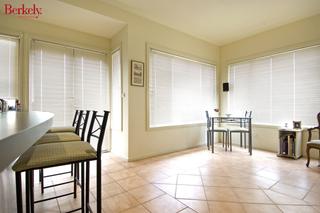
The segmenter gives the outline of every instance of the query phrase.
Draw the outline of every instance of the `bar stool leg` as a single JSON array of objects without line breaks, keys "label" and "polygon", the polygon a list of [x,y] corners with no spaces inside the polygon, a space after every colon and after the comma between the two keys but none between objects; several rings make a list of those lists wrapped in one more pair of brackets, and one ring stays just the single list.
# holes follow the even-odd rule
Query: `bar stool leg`
[{"label": "bar stool leg", "polygon": [[[98,157],[97,162],[97,178],[96,176],[97,180],[97,213],[101,213],[102,212],[101,201],[101,159],[102,158]],[[212,146],[213,148],[213,143]]]},{"label": "bar stool leg", "polygon": [[30,185],[30,203],[31,213],[34,213],[34,170],[31,170],[30,173],[29,177]]},{"label": "bar stool leg", "polygon": [[17,213],[22,213],[23,211],[22,193],[21,178],[21,172],[17,172],[15,173],[16,185],[16,201],[17,209]]},{"label": "bar stool leg", "polygon": [[70,171],[71,175],[72,176],[73,176],[74,170],[74,164],[71,164],[71,173]]},{"label": "bar stool leg", "polygon": [[41,192],[43,195],[44,191],[44,170],[42,169],[39,170],[41,181],[40,180],[41,184]]},{"label": "bar stool leg", "polygon": [[86,186],[85,195],[86,199],[85,197],[86,205],[86,213],[90,212],[89,211],[89,207],[90,199],[89,195],[90,187],[90,161],[87,161],[86,164],[86,174],[85,181],[86,179],[85,184]]},{"label": "bar stool leg", "polygon": [[30,175],[29,171],[27,171],[25,172],[26,184],[25,190],[26,194],[26,212],[29,213],[30,213]]},{"label": "bar stool leg", "polygon": [[77,196],[77,182],[78,178],[76,174],[77,174],[78,170],[78,168],[75,164],[74,170],[75,168],[74,173],[75,174],[73,179],[74,181],[74,198],[78,197]]},{"label": "bar stool leg", "polygon": [[84,162],[81,162],[81,181],[82,179],[81,188],[81,212],[84,213],[85,211],[85,203],[84,198],[85,194],[84,187],[85,189],[84,176]]}]

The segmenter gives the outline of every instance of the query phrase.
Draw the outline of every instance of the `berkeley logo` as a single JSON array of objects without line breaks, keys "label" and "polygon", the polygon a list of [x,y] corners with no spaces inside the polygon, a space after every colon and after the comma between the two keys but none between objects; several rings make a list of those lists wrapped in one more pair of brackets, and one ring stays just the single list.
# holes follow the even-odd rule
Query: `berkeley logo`
[{"label": "berkeley logo", "polygon": [[36,4],[34,4],[30,7],[26,7],[25,4],[20,5],[22,6],[14,7],[13,5],[9,4],[4,4],[4,11],[6,15],[16,15],[22,17],[34,18],[38,18],[42,13],[42,8],[36,6]]}]

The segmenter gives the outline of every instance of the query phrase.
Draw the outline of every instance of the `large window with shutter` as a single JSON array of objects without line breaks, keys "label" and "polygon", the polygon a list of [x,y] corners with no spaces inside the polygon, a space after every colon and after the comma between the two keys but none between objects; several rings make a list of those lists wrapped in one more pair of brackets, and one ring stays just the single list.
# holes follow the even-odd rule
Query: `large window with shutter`
[{"label": "large window with shutter", "polygon": [[277,124],[291,123],[293,120],[302,121],[302,125],[316,125],[316,116],[319,111],[320,101],[320,46],[314,46],[297,50],[269,56],[239,63],[229,65],[229,80],[230,84],[229,101],[229,111],[234,115],[244,115],[245,110],[253,110],[254,123]]},{"label": "large window with shutter", "polygon": [[55,114],[54,121],[54,126],[66,125],[70,125],[75,109],[102,110],[107,108],[109,100],[109,75],[106,60],[106,55],[102,53],[94,52],[81,49],[63,46],[40,41],[33,41],[32,44],[30,66],[30,94],[29,99],[31,110],[46,111],[51,112]]},{"label": "large window with shutter", "polygon": [[18,77],[18,57],[19,43],[19,39],[15,37],[11,37],[5,36],[0,35],[0,97],[17,97],[18,89],[18,83],[17,85]]},{"label": "large window with shutter", "polygon": [[150,49],[149,60],[148,99],[149,109],[149,127],[156,127],[202,123],[203,123],[205,114],[203,113],[208,109],[212,109],[216,107],[216,103],[215,99],[216,95],[216,67],[210,64],[204,63],[187,58],[163,52],[155,49]]}]

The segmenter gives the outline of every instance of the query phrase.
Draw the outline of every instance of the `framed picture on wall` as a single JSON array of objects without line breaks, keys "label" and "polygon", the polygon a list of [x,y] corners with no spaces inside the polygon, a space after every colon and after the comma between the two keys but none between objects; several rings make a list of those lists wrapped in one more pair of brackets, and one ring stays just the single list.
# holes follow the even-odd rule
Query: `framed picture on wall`
[{"label": "framed picture on wall", "polygon": [[139,86],[143,87],[144,85],[144,63],[139,61],[131,60],[131,85],[135,86]]}]

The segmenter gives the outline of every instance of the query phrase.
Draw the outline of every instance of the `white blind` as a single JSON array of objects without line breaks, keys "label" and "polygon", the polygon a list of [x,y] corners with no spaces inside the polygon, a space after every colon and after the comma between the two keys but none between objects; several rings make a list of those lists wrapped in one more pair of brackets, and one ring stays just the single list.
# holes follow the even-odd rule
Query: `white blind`
[{"label": "white blind", "polygon": [[203,123],[203,114],[206,109],[215,108],[216,81],[215,66],[211,65],[205,64],[159,51],[155,50],[151,50],[150,56],[149,83],[149,123],[150,127],[155,127],[199,123]]},{"label": "white blind", "polygon": [[108,74],[105,59],[105,55],[97,54],[85,51],[77,50],[71,48],[58,45],[54,45],[44,42],[32,41],[32,51],[30,63],[30,109],[34,110],[51,112],[55,114],[53,126],[69,125],[71,124],[75,109],[96,110],[106,109],[107,105],[108,95],[107,87],[108,83]]},{"label": "white blind", "polygon": [[301,120],[303,125],[316,125],[316,116],[319,111],[320,97],[320,47],[317,46],[265,57],[236,64],[229,65],[229,80],[230,84],[229,101],[229,109],[232,114],[239,115],[243,115],[246,110],[253,110],[254,122],[258,123],[279,124],[290,123],[294,120]]},{"label": "white blind", "polygon": [[112,54],[112,106],[111,121],[112,129],[115,130],[121,130],[122,128],[122,115],[121,117],[122,109],[121,88],[121,53],[120,49],[119,49]]},{"label": "white blind", "polygon": [[19,40],[14,38],[2,37],[0,34],[0,97],[16,97],[17,95],[17,86],[18,62],[18,54]]},{"label": "white blind", "polygon": [[108,89],[109,76],[107,71],[106,56],[102,54],[98,54],[86,51],[75,50],[74,67],[74,85],[75,103],[76,107],[81,109],[100,110],[106,110],[108,103],[108,96],[109,92]]}]

